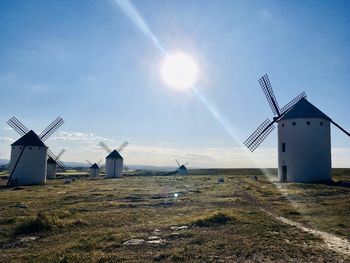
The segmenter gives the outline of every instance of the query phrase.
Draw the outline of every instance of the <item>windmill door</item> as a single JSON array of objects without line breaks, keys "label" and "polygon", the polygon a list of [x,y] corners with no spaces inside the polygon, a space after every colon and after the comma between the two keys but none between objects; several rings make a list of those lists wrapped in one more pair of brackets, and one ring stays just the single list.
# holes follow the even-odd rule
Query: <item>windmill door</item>
[{"label": "windmill door", "polygon": [[287,182],[287,166],[286,165],[282,165],[282,180],[283,182]]}]

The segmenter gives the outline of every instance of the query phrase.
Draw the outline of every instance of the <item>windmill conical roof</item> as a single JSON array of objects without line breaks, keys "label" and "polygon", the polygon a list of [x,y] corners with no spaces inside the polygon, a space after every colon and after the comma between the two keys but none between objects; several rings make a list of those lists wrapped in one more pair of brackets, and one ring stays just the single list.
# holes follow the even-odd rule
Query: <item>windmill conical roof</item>
[{"label": "windmill conical roof", "polygon": [[116,159],[123,159],[122,156],[117,152],[119,151],[114,150],[105,158]]},{"label": "windmill conical roof", "polygon": [[188,169],[183,165],[182,165],[178,168],[181,169]]},{"label": "windmill conical roof", "polygon": [[57,164],[57,162],[51,157],[49,157],[47,161],[48,164]]},{"label": "windmill conical roof", "polygon": [[328,120],[332,120],[329,117],[312,104],[304,98],[303,98],[298,102],[285,114],[283,116],[280,120],[292,119],[299,118],[319,118]]},{"label": "windmill conical roof", "polygon": [[95,163],[89,168],[92,169],[99,169],[99,166]]},{"label": "windmill conical roof", "polygon": [[46,147],[46,146],[36,133],[32,130],[31,130],[19,139],[10,145],[13,146],[33,146]]}]

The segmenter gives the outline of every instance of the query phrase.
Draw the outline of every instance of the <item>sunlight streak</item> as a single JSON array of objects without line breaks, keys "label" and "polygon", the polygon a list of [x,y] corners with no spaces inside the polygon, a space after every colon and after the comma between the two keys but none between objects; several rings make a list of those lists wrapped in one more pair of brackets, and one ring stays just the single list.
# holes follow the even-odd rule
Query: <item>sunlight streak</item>
[{"label": "sunlight streak", "polygon": [[115,1],[123,11],[135,25],[140,31],[144,33],[147,38],[163,53],[163,55],[167,54],[166,50],[163,48],[158,39],[153,33],[147,25],[141,16],[129,0],[115,0]]},{"label": "sunlight streak", "polygon": [[[123,11],[139,30],[144,33],[145,36],[160,50],[163,55],[167,55],[168,53],[166,49],[161,45],[157,37],[153,33],[148,26],[141,16],[129,0],[115,0],[115,1]],[[243,145],[243,141],[238,130],[231,125],[230,123],[208,99],[202,94],[200,92],[195,86],[192,89],[196,95],[225,130],[240,146],[246,150],[245,152],[248,158],[255,164],[257,164],[256,160],[252,156],[245,146]],[[263,170],[264,174],[267,175],[266,171]]]}]

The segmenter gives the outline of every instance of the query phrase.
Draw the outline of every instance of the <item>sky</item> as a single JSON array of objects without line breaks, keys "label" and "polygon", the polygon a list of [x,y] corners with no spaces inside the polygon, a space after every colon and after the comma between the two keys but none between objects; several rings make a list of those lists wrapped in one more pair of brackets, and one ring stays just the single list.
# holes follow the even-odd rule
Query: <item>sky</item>
[{"label": "sky", "polygon": [[[97,144],[102,140],[111,148],[116,148],[126,140],[131,144],[122,153],[126,164],[175,166],[175,158],[194,167],[277,167],[277,128],[253,154],[241,145],[261,122],[273,115],[258,83],[258,78],[267,73],[280,105],[284,105],[304,90],[310,101],[345,129],[350,130],[350,44],[350,1],[233,1],[149,0],[145,1],[109,0],[56,1],[48,0],[2,0],[0,6],[0,159],[9,159],[11,143],[20,137],[5,123],[14,115],[26,126],[39,133],[59,115],[65,120],[65,124],[45,142],[57,154],[63,147],[67,150],[61,160],[78,162],[97,161],[107,155]],[[171,52],[181,50],[193,56],[199,66],[199,76],[194,90],[176,91],[165,85],[160,76],[160,67],[165,52]],[[332,126],[332,161],[334,167],[350,167],[350,142],[349,137]]]}]

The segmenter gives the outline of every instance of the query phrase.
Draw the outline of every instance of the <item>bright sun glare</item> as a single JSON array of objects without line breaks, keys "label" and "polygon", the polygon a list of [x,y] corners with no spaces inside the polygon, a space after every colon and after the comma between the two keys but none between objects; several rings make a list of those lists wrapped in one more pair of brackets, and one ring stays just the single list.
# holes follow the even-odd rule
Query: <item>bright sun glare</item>
[{"label": "bright sun glare", "polygon": [[192,87],[196,82],[198,77],[199,69],[197,64],[193,58],[189,55],[183,52],[176,52],[167,55],[162,62],[161,69],[161,76],[165,84],[177,90],[186,90]]}]

